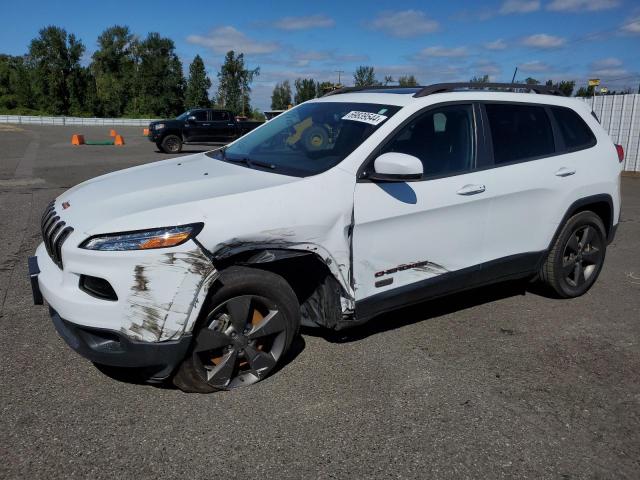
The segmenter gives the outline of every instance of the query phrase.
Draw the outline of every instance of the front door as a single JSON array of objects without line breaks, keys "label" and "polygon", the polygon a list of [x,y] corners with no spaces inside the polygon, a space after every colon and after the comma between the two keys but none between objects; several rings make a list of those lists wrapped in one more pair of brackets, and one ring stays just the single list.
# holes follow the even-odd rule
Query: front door
[{"label": "front door", "polygon": [[[354,202],[353,265],[356,301],[393,297],[395,293],[410,296],[422,288],[433,287],[441,278],[446,284],[452,281],[473,283],[478,266],[483,260],[483,237],[488,208],[484,195],[484,184],[488,174],[484,171],[475,171],[477,154],[476,125],[477,110],[470,104],[452,104],[431,107],[415,117],[384,143],[375,156],[389,152],[399,152],[416,156],[423,162],[424,180],[406,183],[374,182],[360,179],[356,185]],[[400,296],[398,304],[407,303]],[[373,168],[372,162],[365,170]],[[372,297],[382,292],[386,295]]]},{"label": "front door", "polygon": [[208,110],[195,110],[190,113],[189,118],[186,120],[184,129],[185,141],[191,142],[206,141],[206,137],[211,125],[211,123],[208,117]]}]

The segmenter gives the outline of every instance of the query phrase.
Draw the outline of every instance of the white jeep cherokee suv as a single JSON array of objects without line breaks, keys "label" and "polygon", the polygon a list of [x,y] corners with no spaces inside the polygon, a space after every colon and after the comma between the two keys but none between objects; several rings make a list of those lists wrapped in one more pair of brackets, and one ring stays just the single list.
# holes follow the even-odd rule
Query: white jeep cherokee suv
[{"label": "white jeep cherokee suv", "polygon": [[383,312],[457,291],[504,280],[525,278],[540,279],[559,297],[582,296],[596,281],[619,220],[622,149],[615,146],[584,102],[564,97],[545,87],[504,84],[439,84],[426,87],[343,89],[289,110],[224,148],[114,172],[82,183],[52,201],[41,218],[43,241],[29,263],[36,304],[46,298],[56,330],[72,348],[98,365],[140,368],[151,382],[170,378],[184,391],[208,392],[251,384],[267,376],[283,358],[302,324],[337,329],[358,325]]}]

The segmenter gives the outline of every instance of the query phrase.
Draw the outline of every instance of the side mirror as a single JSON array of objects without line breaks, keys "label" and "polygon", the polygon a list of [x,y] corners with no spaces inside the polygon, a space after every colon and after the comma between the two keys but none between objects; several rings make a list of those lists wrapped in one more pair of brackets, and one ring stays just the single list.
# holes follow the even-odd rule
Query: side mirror
[{"label": "side mirror", "polygon": [[416,180],[420,180],[423,175],[423,165],[420,159],[414,156],[406,154],[394,152],[390,152],[381,155],[374,160],[374,172],[371,173],[368,178],[374,180],[397,182],[402,182]]},{"label": "side mirror", "polygon": [[196,121],[196,117],[194,116],[189,116],[187,119],[188,122],[194,122]]}]

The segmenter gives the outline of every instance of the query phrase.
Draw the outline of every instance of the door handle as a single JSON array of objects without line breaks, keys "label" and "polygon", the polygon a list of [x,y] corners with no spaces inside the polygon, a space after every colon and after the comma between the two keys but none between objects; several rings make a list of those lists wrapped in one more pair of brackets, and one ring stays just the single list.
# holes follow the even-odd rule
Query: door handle
[{"label": "door handle", "polygon": [[486,189],[485,185],[480,185],[468,184],[460,188],[456,193],[459,195],[472,195],[476,194],[483,193]]},{"label": "door handle", "polygon": [[566,167],[562,167],[556,171],[555,175],[559,177],[565,177],[573,175],[576,173],[576,169],[570,169]]}]

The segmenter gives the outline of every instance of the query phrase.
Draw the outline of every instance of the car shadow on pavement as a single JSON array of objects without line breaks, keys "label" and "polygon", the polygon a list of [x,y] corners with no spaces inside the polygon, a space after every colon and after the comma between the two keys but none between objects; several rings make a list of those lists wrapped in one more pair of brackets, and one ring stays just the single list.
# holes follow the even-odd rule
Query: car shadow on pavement
[{"label": "car shadow on pavement", "polygon": [[546,295],[543,291],[537,288],[527,280],[505,282],[481,287],[423,302],[379,315],[363,325],[340,331],[335,331],[322,328],[314,328],[302,327],[301,334],[320,337],[332,343],[347,343],[361,340],[370,336],[409,325],[488,303],[515,296],[524,295],[528,292],[540,295]]},{"label": "car shadow on pavement", "polygon": [[[96,369],[106,376],[119,382],[137,385],[145,385],[156,388],[172,390],[178,390],[171,381],[170,378],[162,382],[156,383],[147,382],[148,374],[144,369],[137,368],[115,367],[93,363]],[[293,361],[304,349],[306,345],[303,337],[297,336],[293,341],[290,348],[282,359],[269,375],[270,376],[274,375],[283,368]]]}]

